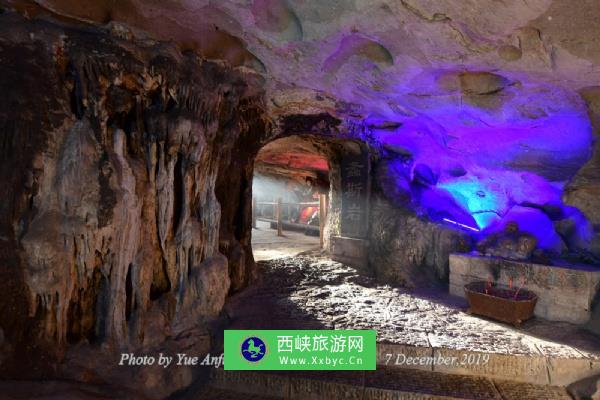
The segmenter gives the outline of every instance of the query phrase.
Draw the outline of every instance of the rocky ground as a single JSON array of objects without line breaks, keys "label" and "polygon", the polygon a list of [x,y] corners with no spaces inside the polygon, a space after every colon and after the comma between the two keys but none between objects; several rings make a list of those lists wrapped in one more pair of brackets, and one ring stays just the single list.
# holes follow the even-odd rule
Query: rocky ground
[{"label": "rocky ground", "polygon": [[269,222],[257,221],[257,229],[253,229],[252,234],[252,249],[255,261],[261,261],[284,257],[307,251],[311,251],[319,248],[319,236],[307,236],[302,232],[298,232],[286,230],[281,237],[276,235],[276,230],[270,228]]},{"label": "rocky ground", "polygon": [[[574,369],[579,361],[594,363],[600,356],[597,338],[573,325],[534,319],[517,328],[469,315],[465,300],[449,296],[443,288],[432,288],[425,290],[411,290],[379,284],[373,279],[362,275],[353,268],[330,260],[313,251],[297,256],[260,262],[259,281],[250,288],[230,299],[225,308],[234,329],[376,329],[380,346],[406,346],[420,349],[493,353],[508,360],[508,368],[521,369],[523,360],[545,359],[557,370]],[[500,363],[481,376],[464,376],[465,371],[449,370],[444,373],[390,367],[379,365],[376,372],[339,372],[299,373],[218,371],[215,380],[203,395],[228,390],[224,398],[235,398],[235,390],[255,395],[278,398],[437,399],[569,399],[577,386],[566,388],[550,379],[551,384],[527,383],[518,378],[507,380],[498,377]],[[535,363],[524,366],[522,374],[535,374]]]},{"label": "rocky ground", "polygon": [[259,282],[228,301],[226,311],[232,321],[232,329],[260,328],[265,329],[319,328],[324,329],[377,329],[378,342],[479,351],[494,353],[528,355],[559,355],[570,358],[577,358],[600,355],[597,338],[573,325],[562,323],[555,323],[534,319],[524,324],[520,329],[469,315],[466,302],[462,299],[451,297],[442,289],[411,290],[379,284],[374,280],[360,274],[353,268],[321,257],[307,255],[260,262],[262,272]]}]

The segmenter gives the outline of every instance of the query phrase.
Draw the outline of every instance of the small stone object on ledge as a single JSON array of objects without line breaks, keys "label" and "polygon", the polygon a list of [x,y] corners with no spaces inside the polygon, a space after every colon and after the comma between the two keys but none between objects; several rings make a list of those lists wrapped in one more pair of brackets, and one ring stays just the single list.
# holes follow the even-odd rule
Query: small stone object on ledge
[{"label": "small stone object on ledge", "polygon": [[515,260],[528,260],[533,257],[538,243],[536,237],[528,233],[520,231],[517,222],[509,222],[504,231],[494,233],[482,240],[477,245],[477,251],[484,255],[489,256],[498,257]]}]

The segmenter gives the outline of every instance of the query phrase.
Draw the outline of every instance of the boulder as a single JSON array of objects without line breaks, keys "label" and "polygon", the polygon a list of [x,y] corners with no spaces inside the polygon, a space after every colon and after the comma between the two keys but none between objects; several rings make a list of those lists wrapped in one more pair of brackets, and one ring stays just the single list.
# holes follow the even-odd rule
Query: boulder
[{"label": "boulder", "polygon": [[459,75],[461,91],[465,94],[470,95],[488,95],[498,93],[511,84],[510,80],[500,75],[484,71],[468,71],[462,73]]},{"label": "boulder", "polygon": [[551,254],[558,255],[567,248],[561,238],[556,232],[552,221],[544,212],[538,209],[520,206],[513,206],[510,210],[502,219],[498,224],[485,233],[492,234],[504,231],[510,233],[517,229],[519,233],[527,234],[533,236],[537,241],[537,248],[541,249]]},{"label": "boulder", "polygon": [[574,400],[600,400],[600,375],[596,375],[578,381],[571,384],[567,387],[568,393],[572,396]]},{"label": "boulder", "polygon": [[481,253],[488,256],[504,258],[514,260],[526,260],[531,259],[538,243],[536,237],[528,233],[520,231],[517,222],[510,222],[506,224],[504,231],[494,233],[488,236],[477,244],[477,250]]}]

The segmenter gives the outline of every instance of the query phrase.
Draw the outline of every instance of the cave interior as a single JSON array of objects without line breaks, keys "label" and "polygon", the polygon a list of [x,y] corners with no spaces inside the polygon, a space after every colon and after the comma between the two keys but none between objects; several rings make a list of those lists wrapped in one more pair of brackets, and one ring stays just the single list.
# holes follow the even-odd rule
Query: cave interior
[{"label": "cave interior", "polygon": [[[67,380],[83,385],[115,384],[124,398],[133,393],[153,399],[194,392],[194,382],[216,379],[194,369],[118,369],[118,353],[191,351],[201,355],[220,350],[223,328],[254,323],[238,316],[270,278],[283,288],[306,285],[305,292],[273,292],[273,303],[257,303],[256,326],[277,325],[276,310],[293,303],[314,324],[331,328],[342,326],[321,289],[337,283],[341,292],[350,287],[372,307],[361,326],[381,330],[384,344],[389,326],[377,316],[376,305],[390,293],[377,284],[399,290],[396,312],[400,321],[414,321],[427,335],[443,335],[444,340],[423,339],[424,348],[462,349],[452,329],[480,332],[480,343],[468,349],[506,354],[533,354],[581,361],[581,367],[564,367],[524,382],[560,388],[600,372],[600,297],[600,78],[599,9],[593,0],[582,0],[576,7],[566,0],[439,2],[421,0],[249,1],[142,1],[0,0],[0,163],[0,184],[5,191],[0,213],[0,378],[35,382]],[[464,286],[474,280],[533,289],[539,298],[534,318],[515,333],[504,325],[467,315]],[[497,351],[485,346],[488,332],[497,331],[497,341],[529,343],[526,351],[510,345]],[[386,340],[420,348],[418,328],[409,340],[396,332],[411,330],[405,322]],[[524,380],[518,372],[495,376],[482,372],[485,379]],[[57,385],[58,394],[84,390]],[[535,340],[544,340],[559,349],[553,353]],[[307,299],[313,295],[323,300],[313,308]],[[22,393],[44,393],[33,384]],[[444,325],[427,322],[437,318],[450,318]]]}]

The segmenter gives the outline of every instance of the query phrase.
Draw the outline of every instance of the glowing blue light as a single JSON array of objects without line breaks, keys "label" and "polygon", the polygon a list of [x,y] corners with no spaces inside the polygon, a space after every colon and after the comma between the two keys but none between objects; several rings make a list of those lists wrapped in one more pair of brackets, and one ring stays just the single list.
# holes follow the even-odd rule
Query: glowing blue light
[{"label": "glowing blue light", "polygon": [[443,218],[443,221],[452,224],[456,226],[470,230],[475,232],[479,232],[480,230],[476,228],[468,226],[464,224],[459,223],[455,221],[453,221],[447,218]]},{"label": "glowing blue light", "polygon": [[[569,218],[572,223],[570,241],[581,247],[589,246],[591,227],[584,215],[571,210],[567,213],[562,197],[565,185],[589,159],[592,146],[592,130],[585,106],[575,93],[545,82],[536,82],[525,76],[506,76],[515,84],[502,88],[502,94],[471,101],[462,93],[456,71],[441,69],[420,72],[411,78],[391,83],[385,97],[377,93],[377,100],[390,104],[389,110],[374,100],[372,106],[377,109],[366,122],[369,127],[369,139],[380,143],[389,164],[388,177],[397,189],[385,194],[403,205],[410,204],[418,215],[485,235],[499,230],[513,219],[522,230],[535,235],[541,248],[560,251],[563,246],[554,226],[557,220]],[[422,169],[428,172],[423,180]],[[553,215],[562,210],[562,216]]]},{"label": "glowing blue light", "polygon": [[472,216],[480,229],[486,228],[499,218],[497,214],[498,210],[505,207],[506,200],[500,198],[499,193],[493,191],[484,184],[473,177],[467,177],[441,183],[438,186],[450,192],[456,201],[468,211]]}]

